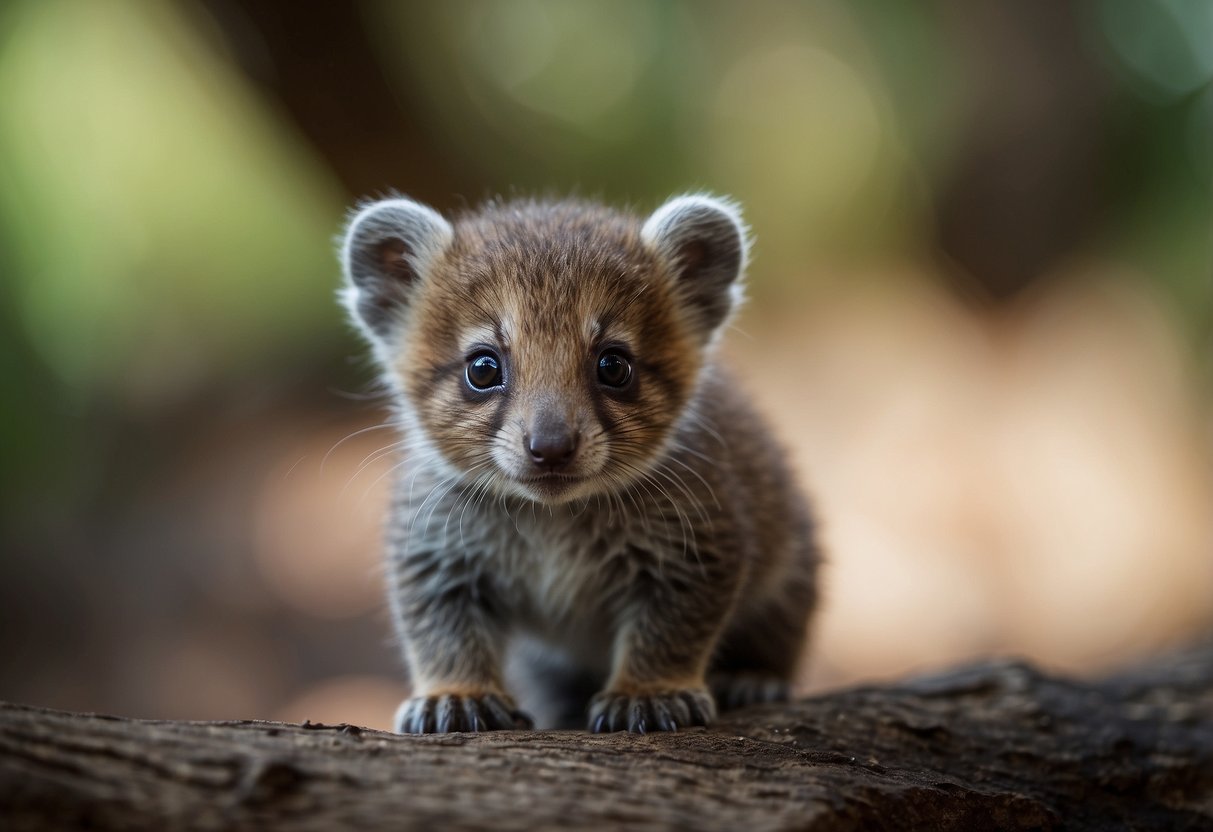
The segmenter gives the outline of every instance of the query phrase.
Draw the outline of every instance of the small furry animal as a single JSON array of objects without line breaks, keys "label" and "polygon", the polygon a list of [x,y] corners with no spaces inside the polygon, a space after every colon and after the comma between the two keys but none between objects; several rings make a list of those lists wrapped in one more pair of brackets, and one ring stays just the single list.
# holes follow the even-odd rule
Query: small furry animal
[{"label": "small furry animal", "polygon": [[673,197],[646,219],[576,200],[494,202],[450,220],[406,197],[371,202],[352,214],[341,247],[344,305],[369,341],[390,389],[404,448],[388,533],[391,609],[414,689],[395,715],[398,732],[421,733],[587,725],[592,732],[672,730],[711,722],[718,709],[787,698],[815,603],[818,556],[809,513],[777,446],[734,382],[713,359],[717,336],[739,303],[750,240],[736,203],[704,194]]}]

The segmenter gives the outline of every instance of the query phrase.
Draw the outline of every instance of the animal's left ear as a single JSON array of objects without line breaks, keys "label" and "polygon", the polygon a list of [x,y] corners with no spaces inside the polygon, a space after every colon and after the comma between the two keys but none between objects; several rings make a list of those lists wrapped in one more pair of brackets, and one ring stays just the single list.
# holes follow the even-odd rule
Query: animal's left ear
[{"label": "animal's left ear", "polygon": [[742,298],[741,280],[748,258],[748,230],[742,219],[739,206],[730,200],[706,195],[687,195],[673,198],[655,211],[642,227],[642,238],[670,268],[684,297],[699,316],[705,341],[725,322]]}]

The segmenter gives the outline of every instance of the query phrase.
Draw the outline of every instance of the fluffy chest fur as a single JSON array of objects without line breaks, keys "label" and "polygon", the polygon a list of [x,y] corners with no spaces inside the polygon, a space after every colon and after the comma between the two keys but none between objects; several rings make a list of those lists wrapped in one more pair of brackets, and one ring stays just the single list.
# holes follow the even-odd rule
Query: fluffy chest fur
[{"label": "fluffy chest fur", "polygon": [[612,629],[627,590],[643,575],[684,567],[690,551],[676,542],[687,538],[686,515],[651,504],[645,494],[594,498],[548,506],[510,497],[492,497],[459,488],[445,488],[433,473],[418,485],[410,476],[401,479],[403,493],[394,511],[398,544],[393,556],[424,578],[431,592],[451,591],[457,586],[472,586],[501,619],[503,630],[523,632],[566,648],[603,640]]}]

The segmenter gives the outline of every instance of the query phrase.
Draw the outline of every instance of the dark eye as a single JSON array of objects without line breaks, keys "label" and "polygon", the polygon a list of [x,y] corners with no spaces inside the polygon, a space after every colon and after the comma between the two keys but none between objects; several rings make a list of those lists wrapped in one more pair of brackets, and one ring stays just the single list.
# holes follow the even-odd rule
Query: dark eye
[{"label": "dark eye", "polygon": [[466,377],[469,384],[475,389],[484,390],[499,385],[501,381],[501,374],[499,360],[493,353],[483,352],[475,355],[469,360],[466,371]]},{"label": "dark eye", "polygon": [[597,375],[600,382],[606,386],[620,388],[626,386],[632,377],[632,368],[630,362],[619,352],[612,350],[606,350],[599,356],[597,367]]}]

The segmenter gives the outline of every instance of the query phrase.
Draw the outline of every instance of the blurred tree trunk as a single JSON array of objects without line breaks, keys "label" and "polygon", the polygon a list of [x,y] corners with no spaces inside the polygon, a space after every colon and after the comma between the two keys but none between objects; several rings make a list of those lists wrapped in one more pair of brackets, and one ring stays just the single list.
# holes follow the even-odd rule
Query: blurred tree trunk
[{"label": "blurred tree trunk", "polygon": [[1213,828],[1213,643],[1174,654],[1113,677],[1088,683],[1052,678],[1022,663],[989,662],[888,686],[851,689],[794,703],[736,712],[709,730],[642,736],[552,732],[398,736],[347,726],[253,722],[192,723],[139,721],[0,705],[0,813],[6,830],[78,827],[101,829],[436,829],[674,828],[736,830]]},{"label": "blurred tree trunk", "polygon": [[936,185],[937,245],[953,264],[957,290],[978,301],[995,304],[1016,298],[1081,249],[1090,230],[1098,225],[1106,198],[1104,187],[1110,176],[1106,104],[1110,92],[1077,19],[1083,10],[1075,4],[1040,0],[1005,3],[994,0],[977,0],[944,6],[942,15],[969,71],[966,125],[953,163]]},{"label": "blurred tree trunk", "polygon": [[289,118],[353,196],[364,197],[397,188],[428,202],[443,205],[450,201],[452,183],[457,191],[480,192],[483,182],[469,181],[445,156],[405,95],[406,85],[388,75],[389,70],[380,59],[382,47],[367,24],[365,9],[358,3],[237,3],[232,0],[204,0],[204,4],[244,76]]}]

